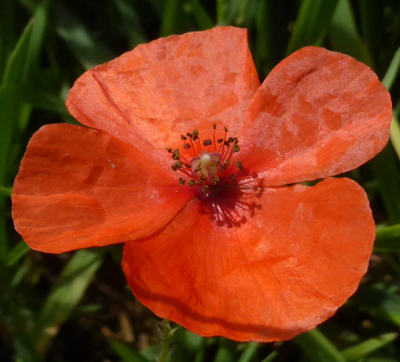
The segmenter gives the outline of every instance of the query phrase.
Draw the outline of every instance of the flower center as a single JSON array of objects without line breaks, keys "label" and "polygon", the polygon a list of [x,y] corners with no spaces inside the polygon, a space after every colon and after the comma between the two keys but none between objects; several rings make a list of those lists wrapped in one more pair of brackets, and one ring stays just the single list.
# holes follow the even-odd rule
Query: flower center
[{"label": "flower center", "polygon": [[237,157],[233,154],[240,152],[239,141],[237,137],[228,137],[228,129],[224,126],[224,132],[222,137],[217,137],[216,124],[214,124],[212,138],[201,139],[199,133],[196,129],[181,136],[182,145],[178,148],[174,149],[170,148],[167,149],[173,159],[172,169],[181,173],[183,177],[179,177],[178,183],[181,185],[187,185],[193,187],[197,187],[203,195],[208,195],[224,184],[231,183],[243,168],[242,164],[239,160],[233,161]]}]

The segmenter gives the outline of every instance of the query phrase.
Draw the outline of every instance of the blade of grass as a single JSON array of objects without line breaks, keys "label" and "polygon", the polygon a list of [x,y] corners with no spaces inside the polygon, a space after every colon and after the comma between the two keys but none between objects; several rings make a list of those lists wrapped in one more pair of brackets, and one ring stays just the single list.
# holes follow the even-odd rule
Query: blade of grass
[{"label": "blade of grass", "polygon": [[379,186],[379,190],[386,210],[388,214],[388,222],[391,224],[395,224],[400,222],[400,188],[397,186],[400,184],[399,173],[398,173],[396,156],[390,144],[376,157],[370,162],[375,178],[378,182]]},{"label": "blade of grass", "polygon": [[190,0],[191,10],[191,12],[193,15],[199,28],[199,29],[203,30],[211,28],[215,25],[211,18],[208,14],[204,9],[200,3],[199,0]]},{"label": "blade of grass", "polygon": [[1,83],[4,70],[7,59],[12,48],[16,40],[16,36],[14,30],[14,22],[15,4],[15,0],[2,0],[0,3],[0,83]]},{"label": "blade of grass", "polygon": [[215,357],[214,362],[234,362],[236,361],[236,357],[234,352],[235,344],[233,341],[225,340],[226,339],[221,339],[220,341],[218,350]]},{"label": "blade of grass", "polygon": [[165,36],[176,33],[179,21],[179,7],[181,4],[180,0],[166,0],[164,3],[164,7],[162,19],[160,32],[160,36]]},{"label": "blade of grass", "polygon": [[11,267],[12,266],[20,260],[23,256],[27,254],[30,250],[29,246],[23,241],[21,241],[16,245],[9,251],[6,259],[6,263],[7,267]]},{"label": "blade of grass", "polygon": [[255,61],[258,69],[261,69],[260,79],[263,79],[279,61],[284,55],[287,38],[289,34],[287,30],[287,25],[286,21],[288,9],[284,2],[272,0],[266,0],[264,1],[259,1],[258,6],[257,13],[255,17],[256,35]]},{"label": "blade of grass", "polygon": [[[19,92],[17,86],[18,79],[17,75],[21,73],[24,66],[23,65],[33,25],[31,22],[26,27],[7,63],[3,79],[4,81],[0,88],[0,177],[0,185],[8,185],[10,180],[7,179],[7,174],[9,158],[9,151],[14,132],[15,124],[17,123],[19,106]],[[5,211],[5,197],[0,194],[0,233],[1,237],[0,242],[0,256],[1,260],[5,261],[8,246],[6,227],[6,221],[3,216]]]},{"label": "blade of grass", "polygon": [[108,341],[115,353],[116,353],[121,357],[123,362],[149,362],[149,360],[144,357],[137,352],[135,350],[128,346],[126,344],[116,340],[110,340]]},{"label": "blade of grass", "polygon": [[271,362],[278,356],[278,352],[276,351],[271,352],[266,358],[265,358],[260,362]]},{"label": "blade of grass", "polygon": [[42,352],[46,349],[51,339],[57,334],[60,327],[65,321],[79,302],[102,262],[103,254],[102,250],[89,249],[78,251],[70,260],[62,272],[53,290],[46,300],[44,305],[37,318],[33,336],[38,350]]},{"label": "blade of grass", "polygon": [[62,97],[53,93],[38,88],[33,92],[24,92],[23,96],[24,100],[34,107],[34,108],[54,112],[63,115],[69,115],[65,105],[65,102]]},{"label": "blade of grass", "polygon": [[256,354],[260,346],[260,344],[255,342],[249,342],[251,343],[247,343],[245,350],[242,353],[240,357],[237,362],[250,362]]},{"label": "blade of grass", "polygon": [[373,63],[365,45],[361,39],[356,26],[355,19],[349,0],[339,0],[338,4],[334,13],[329,31],[329,38],[334,49],[343,53],[350,54],[357,59],[362,61],[370,65]]},{"label": "blade of grass", "polygon": [[120,26],[124,32],[129,38],[129,42],[131,47],[133,47],[141,43],[145,43],[147,40],[144,29],[143,28],[140,19],[132,2],[128,0],[115,0],[115,5],[118,12],[120,22]]},{"label": "blade of grass", "polygon": [[4,195],[2,196],[10,197],[12,192],[12,188],[3,186],[0,186],[0,194]]},{"label": "blade of grass", "polygon": [[380,49],[381,44],[379,42],[380,36],[381,34],[379,30],[384,28],[380,25],[382,25],[382,5],[378,2],[367,0],[359,0],[360,20],[361,27],[362,33],[363,38],[368,48],[370,54],[378,54]]},{"label": "blade of grass", "polygon": [[359,309],[366,312],[375,317],[392,323],[397,326],[400,326],[400,296],[396,294],[396,290],[390,289],[386,284],[380,283],[373,284],[362,287],[352,299],[353,302],[356,303]]},{"label": "blade of grass", "polygon": [[[22,92],[34,89],[34,80],[37,74],[38,59],[42,45],[47,21],[49,6],[49,1],[45,1],[38,5],[34,13],[33,19],[25,28],[16,46],[7,62],[4,73],[3,82],[0,87],[0,185],[6,186],[12,183],[9,179],[9,165],[13,164],[14,160],[10,159],[10,149],[13,142],[13,138],[16,131],[27,124],[27,120],[30,115],[31,107],[22,101]],[[0,216],[0,235],[2,235],[0,243],[0,259],[6,257],[7,245],[5,218]],[[5,211],[5,201],[4,196],[0,194],[0,215],[2,216]]]},{"label": "blade of grass", "polygon": [[234,24],[238,25],[238,22],[243,21],[244,13],[246,9],[249,4],[249,0],[217,0],[217,25],[229,25]]},{"label": "blade of grass", "polygon": [[328,29],[336,7],[338,2],[337,0],[302,0],[297,18],[295,23],[293,29],[286,52],[287,55],[304,46],[309,45],[320,45],[322,42]]},{"label": "blade of grass", "polygon": [[55,26],[57,34],[63,39],[75,57],[86,70],[113,58],[114,56],[113,52],[105,45],[94,38],[83,22],[62,4],[63,3],[58,1],[54,4],[55,12]]},{"label": "blade of grass", "polygon": [[400,125],[398,120],[396,116],[394,114],[393,116],[390,129],[390,139],[392,143],[394,149],[396,153],[398,158],[400,159]]},{"label": "blade of grass", "polygon": [[392,86],[399,72],[400,68],[400,46],[396,51],[387,70],[383,79],[382,82],[385,86],[387,89],[391,89]]},{"label": "blade of grass", "polygon": [[369,339],[355,346],[350,347],[342,351],[341,350],[342,355],[346,358],[347,361],[357,361],[364,358],[370,354],[394,341],[397,337],[399,333],[390,332],[392,333],[384,333],[377,337]]},{"label": "blade of grass", "polygon": [[294,341],[299,345],[307,357],[309,361],[313,361],[318,362],[322,361],[327,362],[345,362],[345,360],[341,353],[336,348],[317,328],[311,331],[303,334],[296,337]]},{"label": "blade of grass", "polygon": [[377,228],[376,233],[376,238],[374,248],[374,252],[380,252],[395,251],[400,252],[400,224],[390,226],[386,227]]}]

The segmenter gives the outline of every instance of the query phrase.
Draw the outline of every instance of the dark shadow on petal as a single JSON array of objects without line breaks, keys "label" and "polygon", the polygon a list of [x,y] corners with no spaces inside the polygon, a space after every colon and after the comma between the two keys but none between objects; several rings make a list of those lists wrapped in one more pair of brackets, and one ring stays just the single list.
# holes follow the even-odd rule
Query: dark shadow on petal
[{"label": "dark shadow on petal", "polygon": [[[196,326],[191,325],[190,320],[195,321],[206,325],[223,327],[214,329],[227,331],[226,335],[220,334],[226,337],[236,339],[230,335],[231,330],[233,334],[244,335],[243,338],[237,337],[236,340],[256,340],[258,339],[246,336],[246,334],[256,335],[260,336],[259,340],[267,339],[271,338],[275,341],[280,340],[288,340],[305,331],[299,328],[295,329],[283,329],[260,324],[254,324],[233,322],[223,318],[215,316],[207,316],[197,313],[194,309],[175,298],[151,292],[142,288],[130,277],[129,284],[134,295],[146,306],[158,303],[169,307],[171,311],[175,310],[186,317],[182,321],[178,320],[176,322],[196,333]],[[158,315],[157,307],[152,312]],[[165,313],[163,313],[165,318],[171,318]],[[269,308],[266,304],[266,310]]]},{"label": "dark shadow on petal", "polygon": [[261,209],[261,205],[258,201],[262,194],[264,189],[263,183],[263,179],[256,174],[250,174],[247,170],[243,170],[234,181],[220,185],[214,189],[211,193],[205,196],[199,194],[199,198],[203,201],[199,208],[199,212],[203,214],[210,214],[210,217],[215,221],[217,225],[231,228],[234,227],[239,227],[246,223],[249,217],[252,217],[257,210]]}]

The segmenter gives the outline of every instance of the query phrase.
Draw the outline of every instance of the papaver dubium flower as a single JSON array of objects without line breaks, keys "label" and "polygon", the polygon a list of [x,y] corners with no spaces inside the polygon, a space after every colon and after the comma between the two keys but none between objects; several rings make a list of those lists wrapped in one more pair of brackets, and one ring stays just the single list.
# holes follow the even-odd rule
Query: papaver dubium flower
[{"label": "papaver dubium flower", "polygon": [[[116,59],[89,70],[78,79],[68,95],[67,106],[71,114],[86,127],[64,124],[45,125],[36,132],[30,141],[15,182],[12,197],[15,228],[33,249],[55,254],[75,249],[125,242],[122,264],[127,280],[135,296],[158,316],[172,320],[203,336],[221,335],[236,340],[274,341],[287,339],[311,329],[331,316],[354,292],[367,269],[375,234],[374,223],[366,194],[358,184],[347,178],[329,178],[359,166],[377,154],[387,142],[391,117],[391,98],[370,68],[348,56],[316,47],[300,49],[279,63],[261,85],[248,48],[246,30],[230,27],[217,27],[210,30],[167,37],[139,46]],[[325,178],[312,187],[298,183]]]}]

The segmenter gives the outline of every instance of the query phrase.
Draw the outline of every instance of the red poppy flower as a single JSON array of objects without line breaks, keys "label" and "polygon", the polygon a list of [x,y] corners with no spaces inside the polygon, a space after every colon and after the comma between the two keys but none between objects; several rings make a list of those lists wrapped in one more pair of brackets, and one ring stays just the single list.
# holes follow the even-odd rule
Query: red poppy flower
[{"label": "red poppy flower", "polygon": [[357,167],[376,155],[387,143],[391,116],[391,98],[371,69],[351,57],[316,47],[307,47],[295,52],[276,66],[261,86],[248,47],[246,29],[218,27],[210,30],[163,38],[138,47],[114,60],[89,70],[78,79],[68,96],[67,106],[72,115],[88,128],[64,124],[44,125],[31,139],[15,182],[12,198],[15,227],[32,248],[46,252],[59,253],[79,248],[126,242],[122,264],[128,282],[137,298],[159,316],[170,319],[203,336],[220,335],[233,339],[268,341],[288,339],[315,326],[330,317],[354,292],[367,269],[375,234],[374,224],[366,194],[360,186],[348,178],[328,178],[311,187],[291,184],[332,176]]}]

